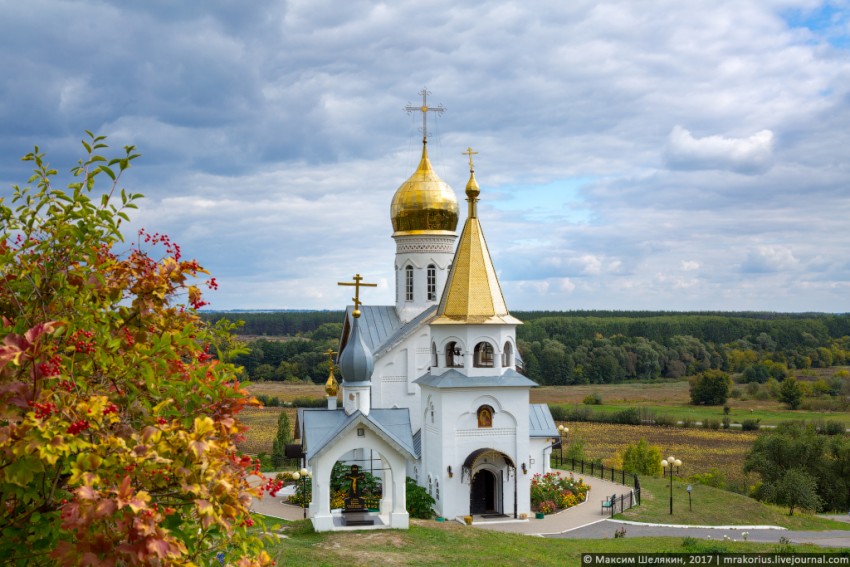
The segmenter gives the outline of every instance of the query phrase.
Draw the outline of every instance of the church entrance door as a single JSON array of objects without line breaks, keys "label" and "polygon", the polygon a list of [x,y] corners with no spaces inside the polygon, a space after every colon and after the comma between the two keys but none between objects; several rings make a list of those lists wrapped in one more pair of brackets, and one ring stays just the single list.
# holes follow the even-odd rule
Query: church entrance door
[{"label": "church entrance door", "polygon": [[479,470],[473,477],[470,496],[470,514],[474,515],[478,514],[495,513],[499,513],[496,509],[496,477],[490,470]]}]

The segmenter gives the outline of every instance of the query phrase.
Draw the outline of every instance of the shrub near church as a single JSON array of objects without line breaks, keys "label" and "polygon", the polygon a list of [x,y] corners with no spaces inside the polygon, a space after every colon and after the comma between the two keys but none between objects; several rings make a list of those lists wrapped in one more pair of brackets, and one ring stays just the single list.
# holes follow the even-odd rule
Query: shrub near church
[{"label": "shrub near church", "polygon": [[[196,564],[220,554],[232,565],[263,565],[271,562],[260,541],[248,531],[253,522],[248,509],[252,497],[261,491],[246,482],[257,463],[237,451],[234,440],[245,430],[235,416],[251,399],[239,386],[234,367],[211,354],[229,338],[200,323],[193,309],[204,305],[199,288],[191,282],[207,273],[195,261],[181,258],[180,248],[165,236],[140,233],[138,243],[124,246],[119,226],[139,196],[117,189],[119,178],[137,156],[132,147],[110,162],[97,153],[105,147],[103,138],[90,135],[83,143],[87,155],[73,171],[76,179],[65,192],[50,183],[55,173],[37,150],[23,159],[35,164],[34,188],[15,188],[9,205],[0,200],[0,419],[0,557],[13,564]],[[95,181],[106,181],[109,189],[100,195],[94,191]]]}]

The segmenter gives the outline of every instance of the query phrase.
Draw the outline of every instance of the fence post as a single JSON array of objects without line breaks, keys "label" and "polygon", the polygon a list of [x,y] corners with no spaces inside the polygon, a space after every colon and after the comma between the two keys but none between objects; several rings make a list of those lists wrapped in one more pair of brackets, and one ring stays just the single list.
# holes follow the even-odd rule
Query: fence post
[{"label": "fence post", "polygon": [[604,464],[601,464],[600,467],[600,478],[604,479]]},{"label": "fence post", "polygon": [[591,476],[594,476],[594,472],[595,464],[594,462],[591,462],[590,465],[591,472],[590,473]]}]

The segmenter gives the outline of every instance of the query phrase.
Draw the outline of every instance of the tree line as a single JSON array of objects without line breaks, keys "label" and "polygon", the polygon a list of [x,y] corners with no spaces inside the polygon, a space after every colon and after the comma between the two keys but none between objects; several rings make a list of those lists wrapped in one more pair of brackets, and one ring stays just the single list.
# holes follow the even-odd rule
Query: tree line
[{"label": "tree line", "polygon": [[517,329],[518,344],[527,376],[540,384],[553,385],[590,384],[689,376],[713,369],[741,373],[754,366],[747,381],[764,382],[771,377],[781,381],[790,369],[803,369],[846,364],[850,357],[850,315],[826,315],[768,314],[758,318],[755,313],[742,315],[662,314],[635,316],[586,316],[576,313],[526,318],[526,323]]},{"label": "tree line", "polygon": [[[579,311],[567,312],[534,311],[514,313],[526,323],[517,328],[518,346],[526,375],[541,385],[596,384],[690,376],[712,369],[744,374],[744,381],[763,383],[771,379],[782,381],[790,370],[845,365],[850,359],[850,314],[743,313]],[[272,312],[210,313],[203,316],[210,322],[225,317],[245,321],[236,333],[256,337],[248,343],[248,352],[235,359],[253,380],[310,380],[323,383],[328,372],[327,348],[337,348],[342,326],[343,311],[282,311]]]}]

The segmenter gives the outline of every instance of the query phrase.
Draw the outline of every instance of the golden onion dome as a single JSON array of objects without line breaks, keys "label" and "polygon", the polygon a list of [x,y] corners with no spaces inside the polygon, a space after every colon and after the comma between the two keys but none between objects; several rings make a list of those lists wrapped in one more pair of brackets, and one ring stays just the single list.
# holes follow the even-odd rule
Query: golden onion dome
[{"label": "golden onion dome", "polygon": [[453,189],[435,173],[428,158],[427,147],[423,147],[422,158],[416,171],[396,191],[391,204],[391,218],[395,235],[414,234],[436,234],[455,233],[458,220],[458,204]]}]

